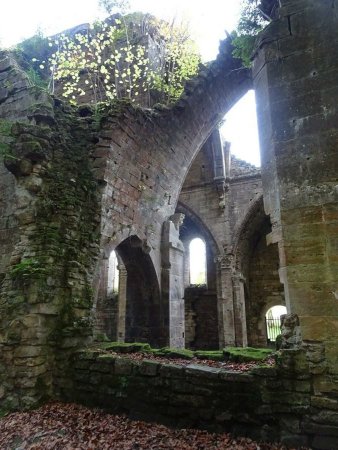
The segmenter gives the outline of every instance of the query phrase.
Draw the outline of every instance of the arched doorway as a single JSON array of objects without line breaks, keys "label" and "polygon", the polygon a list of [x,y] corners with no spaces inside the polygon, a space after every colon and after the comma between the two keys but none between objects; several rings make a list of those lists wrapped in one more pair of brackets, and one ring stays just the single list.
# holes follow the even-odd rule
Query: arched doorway
[{"label": "arched doorway", "polygon": [[[122,261],[126,271],[125,299],[120,292],[119,299],[120,309],[125,308],[125,311],[120,311],[119,316],[119,322],[124,321],[124,337],[125,342],[146,342],[154,346],[166,345],[168,330],[164,327],[165,321],[165,312],[161,307],[161,299],[159,285],[155,269],[150,256],[142,244],[142,241],[136,236],[131,236],[116,247],[116,252]],[[123,324],[119,323],[118,328],[123,329]]]},{"label": "arched doorway", "polygon": [[155,347],[164,346],[168,341],[168,325],[167,310],[161,306],[161,298],[157,275],[151,258],[148,252],[149,248],[143,245],[143,241],[135,235],[129,237],[120,243],[110,254],[105,265],[105,271],[101,276],[104,280],[105,288],[97,304],[96,313],[97,329],[112,341],[129,342],[146,342]]}]

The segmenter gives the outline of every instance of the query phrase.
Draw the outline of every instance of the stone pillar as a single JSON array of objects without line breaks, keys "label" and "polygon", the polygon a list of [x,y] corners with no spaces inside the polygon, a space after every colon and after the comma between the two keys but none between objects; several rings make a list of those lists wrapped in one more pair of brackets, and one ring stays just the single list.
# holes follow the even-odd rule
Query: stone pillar
[{"label": "stone pillar", "polygon": [[[219,338],[219,347],[230,346],[235,345],[234,312],[233,283],[232,278],[234,267],[234,261],[233,254],[230,253],[232,237],[232,233],[230,221],[230,196],[228,179],[225,178],[226,173],[229,177],[229,160],[224,164],[224,157],[223,148],[221,147],[222,158],[223,162],[223,178],[214,178],[219,197],[219,205],[224,217],[223,242],[224,254],[216,258],[216,273],[217,295],[218,320]],[[225,146],[229,150],[229,145]],[[230,155],[228,153],[228,159]]]},{"label": "stone pillar", "polygon": [[100,281],[98,295],[99,300],[104,300],[107,298],[108,288],[108,278],[109,262],[109,258],[105,257],[101,262],[100,267]]},{"label": "stone pillar", "polygon": [[190,240],[188,241],[183,242],[184,250],[184,288],[188,288],[190,285],[190,258],[189,245],[191,241]]},{"label": "stone pillar", "polygon": [[219,130],[215,129],[212,133],[209,139],[210,139],[211,143],[213,159],[214,173],[214,181],[220,180],[224,181],[225,177],[225,166],[224,155],[221,138]]},{"label": "stone pillar", "polygon": [[235,346],[234,311],[233,286],[232,284],[233,268],[233,255],[225,255],[216,259],[217,269],[216,267],[217,289],[218,317],[219,339],[219,344],[220,348],[227,346]]},{"label": "stone pillar", "polygon": [[[336,1],[328,0],[302,2],[295,0],[279,0],[278,18],[269,25],[261,35],[254,61],[253,74],[256,97],[261,149],[262,171],[265,210],[270,216],[273,229],[268,241],[278,242],[280,259],[280,276],[285,288],[287,310],[299,317],[301,332],[304,341],[321,342],[325,343],[328,371],[333,375],[338,375],[338,209],[338,156],[338,63],[337,52],[338,6]],[[338,391],[331,382],[325,389]]]},{"label": "stone pillar", "polygon": [[184,214],[174,214],[170,219],[164,223],[162,241],[162,288],[163,304],[168,306],[169,320],[169,347],[184,348],[185,344],[185,329],[184,290],[184,248],[182,243],[179,239],[179,227],[183,221]]},{"label": "stone pillar", "polygon": [[237,271],[232,277],[234,302],[234,311],[235,333],[235,342],[237,346],[247,347],[248,343],[247,333],[246,314],[245,294],[244,285],[245,280],[241,272]]},{"label": "stone pillar", "polygon": [[224,144],[223,149],[224,156],[225,170],[225,178],[228,179],[230,178],[231,168],[231,150],[230,152],[231,143],[226,141]]},{"label": "stone pillar", "polygon": [[127,287],[127,270],[123,264],[119,263],[118,267],[119,273],[118,301],[118,306],[117,329],[117,342],[125,342],[126,317],[126,309]]}]

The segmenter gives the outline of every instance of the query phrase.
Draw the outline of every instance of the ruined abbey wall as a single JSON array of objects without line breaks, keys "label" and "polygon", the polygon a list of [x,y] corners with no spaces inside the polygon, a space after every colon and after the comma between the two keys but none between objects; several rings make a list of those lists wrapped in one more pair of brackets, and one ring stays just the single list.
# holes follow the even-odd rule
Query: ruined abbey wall
[{"label": "ruined abbey wall", "polygon": [[[153,296],[144,319],[153,332],[174,346],[183,345],[184,308],[182,300],[184,251],[179,237],[180,215],[174,213],[187,172],[200,148],[211,133],[215,157],[213,193],[217,193],[210,204],[214,220],[221,212],[228,219],[238,206],[237,220],[205,221],[207,228],[215,226],[213,248],[219,251],[215,263],[219,344],[246,344],[246,280],[255,281],[256,265],[278,246],[279,270],[289,314],[285,320],[283,344],[277,369],[280,385],[288,394],[268,403],[261,396],[267,417],[278,413],[282,441],[296,445],[309,445],[317,449],[337,448],[337,395],[338,391],[337,316],[337,160],[337,2],[333,0],[268,0],[262,3],[274,6],[274,19],[260,36],[256,49],[253,72],[262,150],[262,183],[264,210],[259,206],[260,183],[256,177],[230,180],[220,172],[220,151],[212,131],[225,113],[251,86],[250,74],[232,55],[229,40],[222,44],[218,59],[187,85],[184,95],[174,107],[146,111],[121,101],[95,115],[88,107],[72,108],[32,85],[12,57],[5,52],[0,54],[0,123],[1,151],[4,162],[0,208],[4,215],[1,225],[0,358],[0,401],[3,408],[24,408],[61,393],[73,392],[72,353],[93,340],[93,315],[99,302],[101,266],[110,250],[119,246],[126,265],[139,276],[131,255],[136,255],[147,269],[144,277],[150,276],[154,287],[151,292],[140,289],[144,301]],[[271,380],[267,374],[261,374],[265,387]],[[249,250],[256,239],[258,254]],[[132,330],[144,329],[143,323],[137,323]],[[153,327],[154,313],[162,313]],[[190,197],[192,211],[195,204],[194,195]],[[267,216],[266,228],[260,228]],[[262,235],[267,235],[267,248]]]},{"label": "ruined abbey wall", "polygon": [[[4,86],[0,108],[1,123],[6,129],[1,133],[2,143],[7,145],[3,154],[6,168],[11,174],[14,190],[6,201],[10,206],[21,199],[18,233],[12,246],[7,247],[1,285],[1,376],[3,381],[2,398],[8,407],[26,406],[52,393],[59,377],[65,377],[67,355],[74,348],[87,342],[92,336],[92,308],[97,306],[99,289],[100,267],[108,251],[127,239],[132,238],[131,248],[147,256],[148,275],[155,272],[158,286],[162,286],[161,306],[153,295],[154,311],[162,311],[160,318],[149,311],[148,319],[156,322],[157,331],[167,342],[182,339],[182,311],[169,306],[180,298],[171,298],[175,281],[169,269],[180,252],[172,229],[164,242],[162,232],[163,223],[173,214],[187,168],[221,115],[246,91],[250,84],[248,73],[231,55],[230,43],[225,43],[219,59],[186,88],[186,93],[173,109],[144,111],[125,102],[120,102],[96,115],[86,107],[72,108],[33,86],[12,57],[5,52],[1,54],[1,67]],[[203,118],[198,111],[202,106],[205,112]],[[225,77],[228,82],[226,87],[223,82]],[[173,227],[168,221],[168,231]],[[172,237],[177,244],[172,245]]]}]

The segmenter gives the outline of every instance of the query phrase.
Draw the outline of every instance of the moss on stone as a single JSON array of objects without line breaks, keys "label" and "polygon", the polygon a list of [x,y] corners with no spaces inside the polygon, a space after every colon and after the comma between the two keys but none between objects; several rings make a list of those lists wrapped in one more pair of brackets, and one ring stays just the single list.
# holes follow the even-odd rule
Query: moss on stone
[{"label": "moss on stone", "polygon": [[0,118],[0,135],[3,136],[10,136],[12,135],[12,131],[13,122],[10,121],[2,118]]},{"label": "moss on stone", "polygon": [[194,355],[199,359],[211,360],[216,361],[224,361],[225,358],[224,357],[223,351],[219,350],[211,351],[205,351],[199,350],[194,352]]},{"label": "moss on stone", "polygon": [[14,140],[12,136],[12,130],[13,122],[9,121],[5,119],[0,119],[0,158],[1,156],[5,159],[10,158],[14,158],[11,146],[11,144]]},{"label": "moss on stone", "polygon": [[13,279],[24,282],[25,280],[35,278],[39,278],[46,275],[46,268],[40,264],[38,260],[32,258],[28,258],[23,260],[17,264],[11,267],[10,275]]},{"label": "moss on stone", "polygon": [[173,348],[167,347],[165,347],[160,349],[155,353],[159,356],[163,356],[169,358],[175,358],[192,359],[194,356],[194,352],[190,350],[186,349]]},{"label": "moss on stone", "polygon": [[146,352],[151,352],[152,350],[149,344],[145,343],[126,343],[114,342],[110,342],[108,343],[104,343],[100,345],[100,348],[102,348],[106,350],[110,350],[119,353],[125,353]]},{"label": "moss on stone", "polygon": [[272,349],[258,348],[251,348],[229,347],[222,350],[199,350],[193,351],[188,349],[184,349],[165,347],[158,349],[151,348],[149,344],[143,343],[102,342],[94,347],[109,351],[113,351],[117,353],[133,353],[140,352],[152,354],[155,356],[170,358],[192,359],[195,357],[202,360],[225,361],[242,362],[263,361],[273,353]]},{"label": "moss on stone", "polygon": [[109,339],[105,333],[96,333],[95,336],[94,340],[97,342],[110,342]]},{"label": "moss on stone", "polygon": [[222,350],[226,361],[227,360],[229,361],[238,362],[263,361],[270,356],[274,352],[270,349],[262,348],[255,348],[247,347],[243,348],[239,347],[228,347]]},{"label": "moss on stone", "polygon": [[11,412],[8,410],[4,409],[0,409],[0,418],[2,418],[9,414]]}]

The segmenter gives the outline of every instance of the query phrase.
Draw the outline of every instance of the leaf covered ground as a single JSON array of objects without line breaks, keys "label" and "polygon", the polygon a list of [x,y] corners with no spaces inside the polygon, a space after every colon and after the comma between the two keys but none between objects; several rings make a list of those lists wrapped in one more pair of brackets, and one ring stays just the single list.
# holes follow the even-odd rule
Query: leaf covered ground
[{"label": "leaf covered ground", "polygon": [[277,444],[259,443],[247,438],[235,438],[228,434],[219,434],[209,433],[205,431],[188,429],[174,430],[157,424],[131,420],[123,416],[112,415],[97,409],[90,409],[79,405],[56,402],[47,404],[34,411],[13,413],[0,420],[0,450],[7,450],[118,450],[159,450],[164,449],[187,450],[217,449],[246,450],[283,450],[287,448]]},{"label": "leaf covered ground", "polygon": [[270,357],[265,359],[259,363],[255,361],[250,361],[241,363],[229,361],[216,361],[209,359],[193,358],[189,359],[185,359],[177,357],[168,357],[158,356],[151,354],[147,354],[140,352],[124,354],[117,353],[112,351],[102,351],[102,353],[109,354],[120,357],[123,356],[134,361],[138,361],[149,360],[158,362],[164,364],[172,364],[184,366],[187,366],[191,364],[211,367],[215,368],[219,368],[231,371],[241,372],[245,372],[250,370],[253,368],[258,367],[262,364],[265,366],[274,366],[275,362],[274,358]]}]

